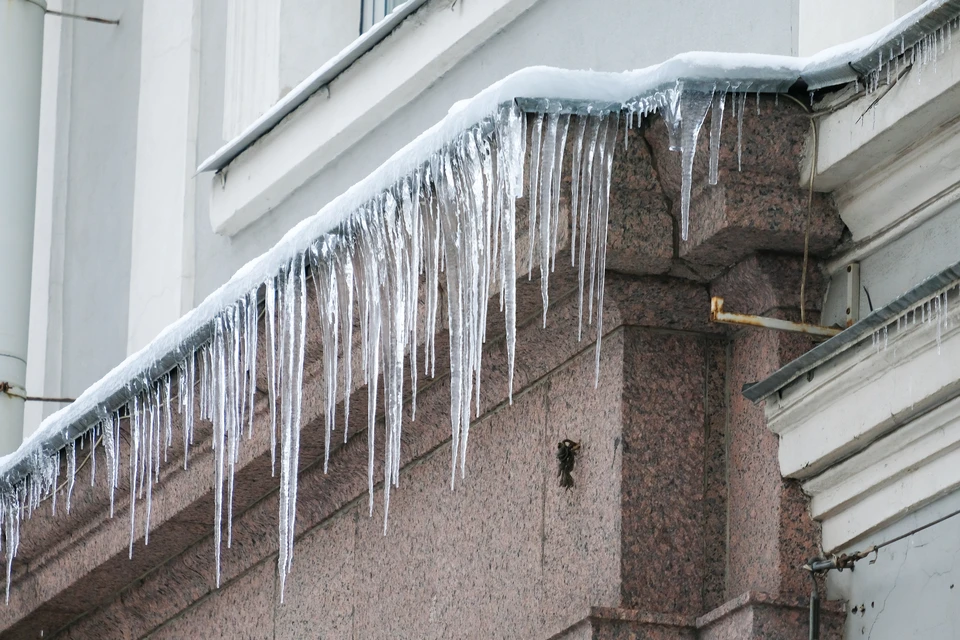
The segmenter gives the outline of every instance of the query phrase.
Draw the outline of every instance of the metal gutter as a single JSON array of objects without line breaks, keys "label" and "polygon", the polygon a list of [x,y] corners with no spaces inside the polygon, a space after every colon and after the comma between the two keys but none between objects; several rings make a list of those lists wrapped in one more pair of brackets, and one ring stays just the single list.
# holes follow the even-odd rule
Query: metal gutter
[{"label": "metal gutter", "polygon": [[327,85],[359,59],[382,41],[404,20],[419,9],[428,0],[408,0],[393,11],[292,90],[237,137],[232,140],[203,162],[197,169],[197,173],[220,170],[271,130],[321,89]]},{"label": "metal gutter", "polygon": [[747,388],[742,392],[743,396],[755,403],[759,402],[779,391],[795,380],[861,342],[863,339],[889,324],[905,312],[910,310],[941,292],[960,283],[960,261],[925,280],[913,289],[902,295],[886,306],[875,311],[860,321],[836,336],[820,344],[800,357],[786,365],[766,379]]},{"label": "metal gutter", "polygon": [[897,57],[928,36],[932,35],[960,14],[960,0],[939,0],[934,2],[927,2],[892,24],[878,35],[868,36],[877,39],[866,51],[854,59],[840,62],[836,61],[820,65],[816,64],[805,70],[800,79],[812,90],[847,83],[867,76],[893,57]]}]

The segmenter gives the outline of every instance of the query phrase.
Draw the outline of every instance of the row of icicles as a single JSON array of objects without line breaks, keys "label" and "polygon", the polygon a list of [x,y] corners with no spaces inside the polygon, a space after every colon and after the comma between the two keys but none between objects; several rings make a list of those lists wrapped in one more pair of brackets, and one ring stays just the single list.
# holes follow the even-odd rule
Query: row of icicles
[{"label": "row of icicles", "polygon": [[[183,468],[188,466],[196,419],[212,423],[215,561],[218,587],[224,522],[227,548],[232,542],[234,476],[242,440],[253,435],[259,319],[264,316],[271,453],[274,471],[279,461],[279,570],[281,593],[291,567],[295,529],[301,409],[309,287],[313,287],[319,318],[325,410],[325,472],[338,403],[342,403],[342,437],[348,438],[350,395],[356,379],[368,387],[368,485],[370,514],[373,510],[375,443],[379,384],[382,375],[384,416],[384,526],[386,530],[391,488],[398,486],[405,365],[409,360],[411,419],[415,418],[418,374],[436,374],[435,338],[441,285],[445,292],[450,357],[452,485],[458,468],[464,474],[472,413],[479,410],[482,357],[490,298],[495,298],[504,317],[508,362],[508,394],[512,400],[516,329],[516,279],[539,268],[545,325],[549,303],[549,277],[558,255],[562,174],[569,165],[569,247],[579,280],[579,337],[587,324],[594,327],[599,371],[609,198],[615,142],[622,127],[627,144],[630,130],[646,115],[659,111],[668,129],[671,149],[682,151],[681,234],[687,239],[694,154],[705,117],[712,108],[709,182],[717,184],[722,114],[729,94],[738,129],[738,158],[749,83],[686,89],[679,84],[624,105],[623,110],[570,115],[555,101],[544,112],[528,116],[511,104],[438,150],[416,171],[351,214],[338,229],[315,240],[308,251],[292,259],[283,270],[218,315],[211,340],[159,380],[140,380],[144,389],[121,408],[101,406],[99,423],[88,434],[89,445],[102,444],[108,468],[111,518],[121,471],[121,422],[128,428],[130,555],[137,536],[137,503],[141,500],[144,543],[149,543],[152,492],[175,436],[183,439]],[[19,544],[20,521],[53,494],[52,509],[62,488],[69,511],[76,467],[76,443],[51,455],[34,453],[31,472],[15,489],[0,496],[0,519],[7,565],[7,598],[9,602],[11,566]],[[517,199],[528,194],[529,244],[517,247]],[[361,370],[353,371],[354,332],[359,332]],[[58,485],[62,456],[66,456],[66,484]]]},{"label": "row of icicles", "polygon": [[[865,88],[868,94],[876,91],[882,84],[891,85],[908,69],[915,68],[917,72],[917,82],[922,81],[923,68],[932,64],[936,73],[938,60],[952,49],[953,32],[960,28],[960,16],[951,19],[934,31],[930,32],[911,46],[907,46],[905,37],[901,36],[899,42],[877,50],[875,68],[865,77]],[[855,89],[859,90],[859,82],[855,84]]]}]

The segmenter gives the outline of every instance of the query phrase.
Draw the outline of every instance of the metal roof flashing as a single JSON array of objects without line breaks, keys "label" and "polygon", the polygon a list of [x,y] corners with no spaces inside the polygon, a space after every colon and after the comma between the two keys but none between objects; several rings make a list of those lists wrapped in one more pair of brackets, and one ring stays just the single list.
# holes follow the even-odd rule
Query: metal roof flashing
[{"label": "metal roof flashing", "polygon": [[[785,389],[800,378],[859,344],[869,336],[889,325],[903,315],[927,301],[960,286],[960,261],[928,278],[884,307],[876,310],[855,324],[834,337],[818,345],[800,357],[789,363],[762,381],[743,389],[742,395],[756,404]],[[954,297],[960,298],[960,289],[949,296],[952,302]]]}]

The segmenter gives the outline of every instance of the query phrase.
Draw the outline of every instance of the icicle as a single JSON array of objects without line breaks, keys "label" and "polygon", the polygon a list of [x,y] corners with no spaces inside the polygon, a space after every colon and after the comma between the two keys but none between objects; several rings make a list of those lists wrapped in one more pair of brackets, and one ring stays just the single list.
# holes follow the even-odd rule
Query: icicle
[{"label": "icicle", "polygon": [[577,237],[578,203],[581,196],[580,183],[580,175],[584,136],[588,120],[587,116],[579,116],[572,151],[571,184],[571,200],[570,213],[571,225],[570,242],[571,266],[575,266],[577,253],[575,249]]},{"label": "icicle", "polygon": [[130,515],[130,537],[128,555],[132,559],[135,536],[135,522],[136,490],[139,466],[141,432],[139,402],[138,396],[134,395],[131,402],[133,407],[129,412],[129,422],[131,426],[131,434],[132,444],[130,448],[130,483],[129,487],[130,501],[129,511]]},{"label": "icicle", "polygon": [[[547,114],[546,119],[547,125],[543,145],[542,153],[541,182],[539,187],[540,211],[540,238],[539,253],[540,259],[541,291],[543,302],[542,316],[544,328],[546,324],[547,309],[549,302],[549,282],[550,260],[552,243],[551,238],[553,205],[552,198],[554,194],[553,179],[556,162],[557,136],[559,118],[558,114]],[[530,234],[534,235],[533,219],[531,218]],[[531,201],[535,199],[535,195],[531,192]]]},{"label": "icicle", "polygon": [[598,264],[597,333],[595,355],[595,387],[599,385],[601,345],[603,333],[603,310],[605,279],[606,250],[609,210],[609,198],[611,186],[613,155],[619,122],[619,112],[615,112],[608,119],[607,131],[608,139],[606,147],[609,151],[606,155],[603,170],[604,176],[601,182],[602,188],[600,209],[597,215],[603,218],[600,224],[601,236],[599,243],[600,258]]},{"label": "icicle", "polygon": [[66,505],[66,511],[69,515],[71,511],[72,494],[75,483],[76,469],[76,441],[71,441],[67,448],[67,482]]},{"label": "icicle", "polygon": [[110,505],[110,518],[114,518],[115,480],[116,476],[117,458],[117,454],[115,450],[114,427],[111,419],[106,412],[101,407],[100,412],[100,425],[104,450],[107,457],[107,470]]},{"label": "icicle", "polygon": [[663,120],[667,127],[668,133],[668,146],[671,151],[677,151],[681,149],[682,145],[681,135],[682,113],[682,97],[684,94],[682,84],[678,81],[675,87],[671,90],[667,90],[662,96],[660,101],[661,113]]},{"label": "icicle", "polygon": [[706,92],[686,91],[681,104],[682,115],[681,128],[682,177],[681,198],[681,236],[684,241],[688,240],[689,226],[689,216],[694,158],[700,130],[713,99],[713,92]]},{"label": "icicle", "polygon": [[579,263],[578,267],[579,289],[578,316],[578,340],[582,339],[583,319],[583,308],[585,285],[585,271],[587,254],[588,230],[592,228],[591,207],[594,194],[593,187],[593,173],[594,159],[600,127],[601,119],[597,117],[591,117],[588,124],[587,141],[584,149],[585,153],[582,169],[581,183],[583,191],[580,200],[580,212],[579,216],[580,228]]},{"label": "icicle", "polygon": [[737,148],[738,172],[742,172],[742,150],[743,128],[743,119],[746,106],[746,91],[741,96],[741,102],[737,117]]},{"label": "icicle", "polygon": [[544,114],[537,114],[531,136],[530,143],[531,147],[530,154],[530,184],[528,201],[529,217],[528,231],[529,235],[528,274],[528,280],[532,278],[532,273],[534,261],[535,233],[537,218],[537,198],[539,179],[542,130],[544,118]]},{"label": "icicle", "polygon": [[[719,158],[723,113],[726,100],[726,90],[718,90],[714,92],[711,111],[711,124],[709,154],[709,173],[708,180],[710,185],[717,185],[719,177]],[[733,102],[734,116],[737,117],[736,108],[736,92],[733,95]]]},{"label": "icicle", "polygon": [[[553,192],[552,200],[553,204],[553,211],[551,215],[553,222],[551,256],[551,271],[555,270],[556,264],[556,256],[558,248],[559,226],[563,163],[570,122],[570,115],[560,115],[558,130],[556,161],[552,186]],[[545,300],[544,305],[544,314],[546,313],[547,305]],[[546,321],[546,315],[544,315],[544,326]],[[625,129],[625,140],[627,134]]]},{"label": "icicle", "polygon": [[164,452],[163,460],[166,463],[168,459],[168,449],[172,446],[173,436],[171,406],[172,382],[172,377],[169,373],[164,380],[164,407],[165,429]]},{"label": "icicle", "polygon": [[501,111],[499,122],[499,142],[497,160],[497,171],[501,228],[502,245],[501,258],[501,285],[504,289],[504,309],[508,362],[508,400],[512,405],[516,333],[516,200],[522,194],[523,178],[523,161],[525,157],[525,139],[524,134],[525,116],[515,108],[511,107]]},{"label": "icicle", "polygon": [[214,540],[216,585],[219,589],[221,580],[222,517],[223,507],[225,451],[226,447],[224,429],[227,411],[226,402],[226,384],[227,386],[225,321],[222,315],[216,318],[214,338],[211,356],[212,368],[212,377],[216,382],[213,397],[213,429],[212,446],[214,450]]},{"label": "icicle", "polygon": [[277,370],[278,364],[277,360],[276,321],[276,287],[275,280],[271,278],[265,282],[265,303],[268,334],[268,353],[269,357],[268,380],[268,391],[269,395],[268,406],[270,410],[271,430],[271,475],[276,476],[276,444],[277,422]]}]

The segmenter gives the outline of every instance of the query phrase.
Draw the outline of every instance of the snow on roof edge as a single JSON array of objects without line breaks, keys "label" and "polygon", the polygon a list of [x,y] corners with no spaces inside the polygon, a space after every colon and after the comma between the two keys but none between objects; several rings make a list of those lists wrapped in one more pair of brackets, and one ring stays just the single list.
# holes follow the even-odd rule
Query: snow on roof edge
[{"label": "snow on roof edge", "polygon": [[446,117],[390,157],[379,168],[286,233],[274,247],[240,268],[228,282],[212,293],[195,308],[170,325],[141,350],[133,354],[81,394],[76,401],[48,417],[16,451],[0,458],[0,476],[8,485],[17,482],[16,470],[39,451],[54,451],[98,423],[97,409],[148,375],[161,375],[164,371],[154,372],[155,364],[181,352],[184,342],[209,327],[218,314],[278,273],[323,234],[332,230],[368,201],[414,171],[431,154],[465,130],[494,115],[501,105],[522,98],[561,100],[582,100],[622,104],[680,81],[753,82],[769,91],[771,86],[785,91],[808,69],[822,69],[860,58],[878,42],[919,20],[952,0],[930,0],[909,15],[875,34],[807,58],[774,55],[695,52],[680,54],[660,64],[638,70],[617,73],[530,67],[517,71],[477,94],[474,98],[456,105]]}]

